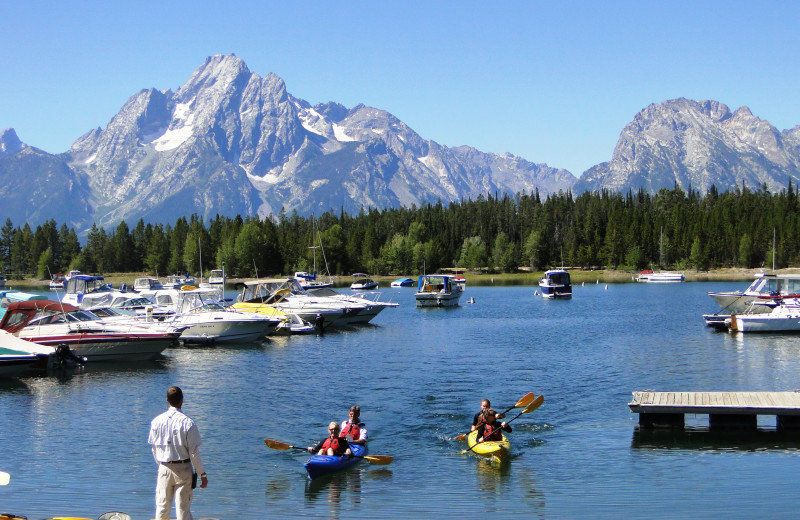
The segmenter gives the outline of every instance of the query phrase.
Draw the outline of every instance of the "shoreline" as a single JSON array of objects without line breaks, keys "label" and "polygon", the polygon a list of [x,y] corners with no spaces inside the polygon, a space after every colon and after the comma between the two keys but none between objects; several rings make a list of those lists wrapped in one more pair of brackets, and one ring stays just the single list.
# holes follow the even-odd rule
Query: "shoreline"
[{"label": "shoreline", "polygon": [[[494,274],[460,269],[457,271],[466,276],[468,285],[486,286],[495,285],[536,285],[543,271]],[[686,282],[726,281],[735,282],[750,282],[761,269],[755,268],[726,268],[703,271],[693,270],[683,270]],[[630,283],[635,281],[640,271],[618,270],[584,270],[567,268],[573,284],[590,282],[601,283]],[[4,289],[18,289],[22,288],[42,290],[48,289],[49,281],[29,277],[21,280],[7,280]],[[106,282],[118,287],[124,283],[131,287],[135,278],[151,276],[145,273],[112,273],[104,275]],[[404,275],[388,275],[386,276],[372,276],[383,288],[387,288],[392,281]],[[352,280],[350,276],[332,276],[336,288],[348,287]],[[786,268],[776,270],[774,274],[800,274],[800,268]],[[251,278],[228,278],[227,285],[231,285]],[[454,272],[456,269],[444,269],[443,272]]]}]

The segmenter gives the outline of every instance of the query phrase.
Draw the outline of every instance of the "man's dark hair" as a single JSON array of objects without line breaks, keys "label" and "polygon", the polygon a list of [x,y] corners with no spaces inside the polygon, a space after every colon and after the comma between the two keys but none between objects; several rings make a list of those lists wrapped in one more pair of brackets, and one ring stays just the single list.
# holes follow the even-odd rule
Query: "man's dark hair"
[{"label": "man's dark hair", "polygon": [[183,398],[182,390],[178,386],[173,386],[168,389],[167,394],[167,401],[171,406],[178,407],[182,404]]}]

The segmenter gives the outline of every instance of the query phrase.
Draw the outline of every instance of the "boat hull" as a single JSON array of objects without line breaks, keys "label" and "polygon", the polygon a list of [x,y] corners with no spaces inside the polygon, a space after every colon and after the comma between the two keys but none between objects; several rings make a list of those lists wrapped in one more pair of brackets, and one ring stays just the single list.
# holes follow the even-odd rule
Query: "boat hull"
[{"label": "boat hull", "polygon": [[477,441],[477,430],[469,433],[467,437],[468,445],[474,453],[484,456],[490,457],[497,460],[503,460],[510,454],[510,444],[504,433],[502,441],[491,441],[479,443]]},{"label": "boat hull", "polygon": [[20,334],[21,338],[43,345],[55,347],[61,344],[66,344],[76,356],[86,357],[90,362],[128,360],[148,360],[156,358],[167,348],[176,343],[176,336],[167,334],[129,334],[125,335],[113,334],[109,335],[100,333],[78,333],[62,335],[38,336],[23,329]]},{"label": "boat hull", "polygon": [[355,457],[342,456],[312,455],[304,465],[309,479],[313,479],[336,472],[341,471],[353,466],[363,460],[363,456],[367,455],[368,451],[366,446],[351,444],[350,447]]},{"label": "boat hull", "polygon": [[446,293],[436,292],[432,293],[426,292],[418,292],[415,294],[416,304],[417,307],[445,307],[458,306],[463,291],[459,290],[454,292]]},{"label": "boat hull", "polygon": [[767,333],[771,332],[794,333],[800,333],[800,313],[789,315],[762,314],[731,315],[730,328],[733,331],[748,333]]}]

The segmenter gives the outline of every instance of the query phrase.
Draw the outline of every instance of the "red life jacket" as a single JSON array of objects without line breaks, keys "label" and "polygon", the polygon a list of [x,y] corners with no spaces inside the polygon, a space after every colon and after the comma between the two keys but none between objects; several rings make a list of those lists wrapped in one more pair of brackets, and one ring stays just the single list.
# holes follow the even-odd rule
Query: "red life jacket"
[{"label": "red life jacket", "polygon": [[320,449],[326,451],[329,449],[333,449],[334,455],[341,456],[344,451],[342,448],[342,444],[340,443],[338,438],[332,438],[328,437],[323,443]]},{"label": "red life jacket", "polygon": [[348,423],[345,427],[340,433],[340,437],[347,437],[349,434],[353,440],[356,441],[360,440],[360,424],[364,423],[357,424],[353,423]]},{"label": "red life jacket", "polygon": [[498,424],[496,428],[492,425],[488,423],[484,423],[484,433],[483,437],[484,441],[502,441],[502,428]]}]

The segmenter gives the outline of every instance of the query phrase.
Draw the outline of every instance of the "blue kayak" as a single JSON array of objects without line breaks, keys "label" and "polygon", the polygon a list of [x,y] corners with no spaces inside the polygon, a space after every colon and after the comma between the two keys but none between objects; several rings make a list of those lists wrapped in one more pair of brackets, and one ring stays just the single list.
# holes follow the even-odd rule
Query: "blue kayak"
[{"label": "blue kayak", "polygon": [[341,456],[315,455],[311,456],[304,466],[308,474],[309,479],[313,479],[348,468],[363,460],[363,456],[367,455],[368,451],[366,446],[351,444],[350,448],[354,456]]}]

